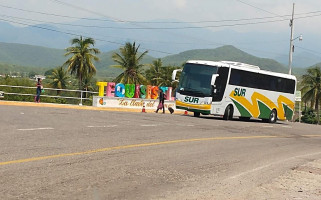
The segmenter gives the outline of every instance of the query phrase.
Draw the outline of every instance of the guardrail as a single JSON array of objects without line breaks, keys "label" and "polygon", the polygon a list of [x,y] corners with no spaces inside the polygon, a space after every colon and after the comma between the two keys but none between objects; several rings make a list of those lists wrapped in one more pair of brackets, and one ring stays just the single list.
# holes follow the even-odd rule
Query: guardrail
[{"label": "guardrail", "polygon": [[[79,105],[82,105],[84,100],[90,100],[90,98],[84,97],[84,94],[89,94],[93,95],[94,94],[98,94],[98,92],[87,91],[79,90],[58,89],[53,88],[42,88],[46,91],[54,91],[69,92],[80,93],[80,97],[70,96],[51,95],[45,94],[41,94],[40,97],[56,98],[69,99],[76,99],[80,100]],[[30,89],[34,89],[36,92],[36,88],[38,87],[19,86],[5,85],[0,85],[0,92],[0,98],[4,98],[4,95],[10,95],[29,96],[36,96],[36,94],[24,93],[11,92],[7,92],[3,89],[1,89],[2,88],[11,88]]]}]

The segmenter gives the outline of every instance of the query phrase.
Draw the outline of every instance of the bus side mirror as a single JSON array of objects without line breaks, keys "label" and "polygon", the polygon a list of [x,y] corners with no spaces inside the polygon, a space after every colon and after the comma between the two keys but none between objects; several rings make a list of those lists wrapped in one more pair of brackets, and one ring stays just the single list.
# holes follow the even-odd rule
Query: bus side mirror
[{"label": "bus side mirror", "polygon": [[218,74],[213,74],[211,80],[211,84],[214,88],[216,86],[214,85],[217,77],[220,75]]},{"label": "bus side mirror", "polygon": [[176,81],[176,76],[177,72],[181,72],[183,70],[181,69],[175,69],[177,70],[173,70],[172,75],[172,81],[177,82],[179,81],[177,79]]}]

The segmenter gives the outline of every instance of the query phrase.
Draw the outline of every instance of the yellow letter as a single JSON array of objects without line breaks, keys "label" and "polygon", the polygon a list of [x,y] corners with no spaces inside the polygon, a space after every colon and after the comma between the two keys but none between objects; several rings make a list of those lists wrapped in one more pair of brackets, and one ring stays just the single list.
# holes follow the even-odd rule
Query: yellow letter
[{"label": "yellow letter", "polygon": [[107,82],[96,82],[96,85],[99,86],[99,96],[104,96],[104,90],[107,85]]}]

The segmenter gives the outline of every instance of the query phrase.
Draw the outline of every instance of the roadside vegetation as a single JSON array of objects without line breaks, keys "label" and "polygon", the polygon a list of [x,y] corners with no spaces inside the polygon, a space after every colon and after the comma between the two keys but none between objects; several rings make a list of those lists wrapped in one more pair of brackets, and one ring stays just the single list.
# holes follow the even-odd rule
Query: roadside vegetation
[{"label": "roadside vegetation", "polygon": [[302,113],[303,114],[302,121],[306,123],[316,124],[320,124],[320,115],[321,93],[321,70],[320,66],[313,66],[315,67],[308,68],[305,73],[302,77],[301,86],[303,105],[304,109]]},{"label": "roadside vegetation", "polygon": [[[36,68],[30,68],[29,72],[24,74],[24,76],[13,76],[12,74],[6,73],[4,77],[0,77],[0,85],[8,85],[34,87],[36,86],[36,80],[35,76],[38,74],[44,74],[46,78],[42,81],[45,88],[77,90],[97,92],[96,81],[112,81],[117,83],[132,84],[149,84],[155,86],[166,86],[176,88],[178,83],[172,83],[171,76],[173,70],[180,67],[174,66],[163,66],[161,59],[154,60],[151,64],[142,64],[144,57],[147,56],[148,51],[140,52],[139,49],[140,46],[135,43],[127,43],[119,49],[119,52],[112,53],[111,58],[115,64],[110,66],[120,69],[122,72],[112,78],[96,78],[96,74],[97,70],[95,65],[99,63],[99,58],[100,50],[94,47],[96,41],[92,38],[86,38],[80,37],[71,39],[71,46],[65,49],[66,61],[59,66],[53,69],[44,68],[40,71],[34,70]],[[61,90],[46,90],[44,95],[68,97],[80,97],[80,92],[68,92]],[[41,97],[41,102],[56,103],[78,104],[80,100],[73,99]],[[4,91],[6,93],[35,94],[35,89],[16,88],[0,87],[0,91]],[[5,100],[20,101],[26,101],[33,102],[35,96],[25,95],[5,95]],[[92,99],[93,94],[83,93],[83,97]],[[92,105],[92,100],[85,100],[84,105]],[[13,66],[8,66],[8,72]]]}]

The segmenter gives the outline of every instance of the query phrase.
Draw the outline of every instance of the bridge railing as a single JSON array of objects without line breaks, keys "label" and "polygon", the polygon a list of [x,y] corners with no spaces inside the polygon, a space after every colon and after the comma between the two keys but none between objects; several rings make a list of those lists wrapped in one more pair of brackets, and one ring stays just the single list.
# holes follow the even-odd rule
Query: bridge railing
[{"label": "bridge railing", "polygon": [[[92,99],[93,98],[89,98],[95,94],[98,94],[98,92],[89,91],[81,90],[58,89],[52,88],[43,88],[45,92],[41,93],[40,97],[60,99],[66,99],[66,100],[70,99],[75,100],[71,102],[81,105],[83,105],[83,101],[91,101]],[[0,98],[10,100],[9,96],[29,96],[32,98],[28,98],[29,101],[33,101],[33,97],[37,96],[36,95],[36,88],[38,87],[21,86],[5,85],[0,85]]]}]

